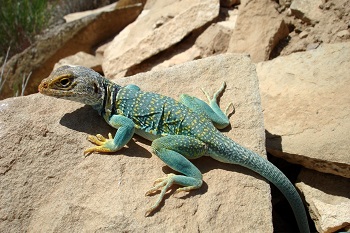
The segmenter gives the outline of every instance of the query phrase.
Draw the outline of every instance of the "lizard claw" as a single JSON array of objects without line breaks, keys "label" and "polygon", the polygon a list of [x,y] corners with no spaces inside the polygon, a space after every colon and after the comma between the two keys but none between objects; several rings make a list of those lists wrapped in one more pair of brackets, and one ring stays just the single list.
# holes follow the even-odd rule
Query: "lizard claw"
[{"label": "lizard claw", "polygon": [[111,140],[109,139],[113,139],[112,135],[110,132],[108,135],[108,139],[107,139],[100,134],[95,135],[97,136],[90,135],[89,134],[87,139],[91,142],[99,146],[100,146],[106,143],[106,141]]},{"label": "lizard claw", "polygon": [[[232,102],[226,107],[225,112],[226,116],[230,117],[228,116],[235,113],[235,108]],[[231,112],[230,110],[229,112],[230,108],[232,108]]]}]

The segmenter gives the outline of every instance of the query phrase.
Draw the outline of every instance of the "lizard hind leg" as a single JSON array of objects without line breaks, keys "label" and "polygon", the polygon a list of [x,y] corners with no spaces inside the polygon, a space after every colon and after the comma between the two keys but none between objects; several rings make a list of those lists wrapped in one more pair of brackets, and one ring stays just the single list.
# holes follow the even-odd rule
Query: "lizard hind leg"
[{"label": "lizard hind leg", "polygon": [[218,129],[222,129],[226,127],[229,123],[229,118],[228,120],[229,113],[230,108],[232,108],[231,114],[232,113],[236,112],[235,111],[232,101],[227,107],[226,106],[225,113],[222,111],[218,105],[218,98],[224,91],[226,87],[226,82],[223,82],[221,86],[213,95],[213,97],[211,97],[209,93],[204,90],[203,88],[201,89],[202,91],[206,96],[208,100],[208,103],[210,106],[218,116],[220,118],[221,118],[222,123],[217,123],[219,124]]},{"label": "lizard hind leg", "polygon": [[162,190],[156,202],[145,214],[147,216],[153,212],[160,204],[169,188],[174,184],[180,185],[185,187],[178,188],[175,193],[183,191],[188,191],[200,188],[202,184],[202,174],[187,158],[196,158],[204,155],[207,149],[204,143],[197,139],[188,136],[176,135],[172,135],[156,139],[152,144],[153,152],[172,169],[183,174],[184,175],[170,174],[156,180],[153,187],[145,193],[149,195],[160,190]]},{"label": "lizard hind leg", "polygon": [[215,127],[219,129],[223,129],[227,127],[230,123],[228,117],[230,108],[234,108],[232,103],[229,104],[225,111],[225,112],[221,110],[219,106],[217,101],[218,97],[224,90],[226,86],[226,85],[225,81],[220,88],[220,89],[215,92],[212,97],[205,91],[202,89],[203,92],[206,96],[208,100],[208,103],[202,100],[192,96],[190,96],[186,94],[182,94],[180,97],[180,102],[181,102],[189,108],[196,112],[197,114],[201,114],[207,117],[211,120]]}]

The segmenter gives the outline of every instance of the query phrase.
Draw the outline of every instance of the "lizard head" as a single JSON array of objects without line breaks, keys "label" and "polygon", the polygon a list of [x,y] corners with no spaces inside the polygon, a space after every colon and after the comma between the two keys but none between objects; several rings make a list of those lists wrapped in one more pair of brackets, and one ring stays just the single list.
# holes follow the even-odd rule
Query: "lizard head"
[{"label": "lizard head", "polygon": [[76,66],[66,65],[55,69],[45,80],[44,78],[38,88],[39,92],[45,95],[52,96],[52,97],[61,98],[83,103],[89,105],[99,105],[103,100],[105,89],[103,87],[105,83],[110,81],[106,79],[98,73],[91,69],[80,66]]}]

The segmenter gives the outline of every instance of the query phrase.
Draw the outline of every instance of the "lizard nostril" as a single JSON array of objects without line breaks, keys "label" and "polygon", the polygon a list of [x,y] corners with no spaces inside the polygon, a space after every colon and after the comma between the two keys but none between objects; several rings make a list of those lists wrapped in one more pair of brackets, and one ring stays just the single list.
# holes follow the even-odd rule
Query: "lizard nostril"
[{"label": "lizard nostril", "polygon": [[43,90],[48,88],[48,84],[46,83],[41,83],[38,87],[38,91],[41,92]]}]

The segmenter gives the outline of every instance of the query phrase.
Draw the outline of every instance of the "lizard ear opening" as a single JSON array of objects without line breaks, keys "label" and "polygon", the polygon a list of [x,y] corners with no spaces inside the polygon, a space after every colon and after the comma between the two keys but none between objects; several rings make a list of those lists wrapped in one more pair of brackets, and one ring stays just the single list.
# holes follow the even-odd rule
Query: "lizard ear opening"
[{"label": "lizard ear opening", "polygon": [[94,85],[94,93],[96,93],[97,94],[99,89],[97,84],[96,83],[92,84]]}]

